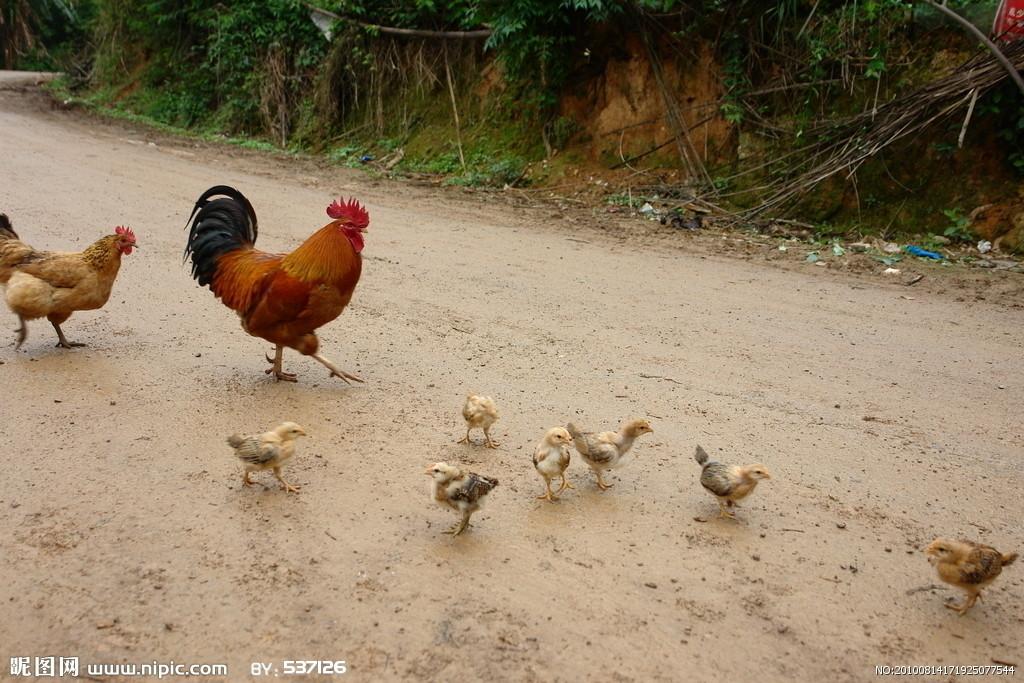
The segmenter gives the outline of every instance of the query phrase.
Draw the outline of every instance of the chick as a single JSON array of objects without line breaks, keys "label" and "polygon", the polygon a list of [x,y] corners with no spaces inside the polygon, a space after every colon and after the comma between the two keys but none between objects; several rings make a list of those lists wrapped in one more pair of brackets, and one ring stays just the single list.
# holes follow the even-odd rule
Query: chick
[{"label": "chick", "polygon": [[[567,488],[575,488],[566,479],[564,473],[570,463],[570,452],[569,445],[573,440],[567,429],[556,427],[548,430],[542,439],[537,445],[533,457],[533,463],[537,471],[545,481],[546,493],[538,497],[552,502],[557,498],[555,494],[560,493]],[[561,477],[560,489],[553,493],[551,487],[551,480],[556,477]]]},{"label": "chick", "polygon": [[699,444],[696,448],[695,461],[703,467],[700,481],[704,488],[716,496],[720,507],[720,517],[736,518],[728,509],[750,494],[760,480],[772,478],[765,467],[760,464],[741,466],[729,465],[710,460],[708,455]]},{"label": "chick", "polygon": [[648,421],[643,419],[633,419],[624,423],[617,432],[606,432],[596,433],[583,431],[571,422],[565,427],[572,437],[577,450],[596,475],[598,488],[605,491],[613,485],[603,482],[602,471],[617,466],[622,458],[631,448],[636,438],[646,433],[654,432]]},{"label": "chick", "polygon": [[940,579],[965,591],[967,596],[961,604],[946,603],[946,607],[955,610],[961,615],[965,614],[981,596],[981,589],[985,587],[1001,574],[1002,568],[1011,564],[1018,558],[1017,553],[1003,554],[989,546],[966,540],[952,540],[938,537],[924,551],[928,557],[929,562],[936,567]]},{"label": "chick", "polygon": [[461,513],[462,517],[460,522],[444,533],[459,535],[467,528],[471,515],[481,507],[486,497],[498,484],[498,480],[461,469],[445,462],[438,462],[427,469],[425,473],[432,477],[431,490],[433,499],[440,504]]},{"label": "chick", "polygon": [[489,429],[499,418],[498,412],[494,402],[491,397],[474,395],[470,394],[467,398],[462,413],[467,425],[466,436],[458,443],[469,443],[471,429],[478,428],[482,429],[485,436],[485,443],[488,448],[496,448],[500,445],[491,439]]},{"label": "chick", "polygon": [[287,492],[299,492],[299,487],[290,484],[282,477],[281,468],[285,462],[293,456],[295,451],[295,441],[298,437],[307,435],[304,428],[293,422],[283,422],[273,430],[263,434],[243,436],[238,434],[228,437],[227,441],[243,464],[245,469],[243,484],[249,487],[255,483],[250,480],[250,472],[272,469],[276,477]]}]

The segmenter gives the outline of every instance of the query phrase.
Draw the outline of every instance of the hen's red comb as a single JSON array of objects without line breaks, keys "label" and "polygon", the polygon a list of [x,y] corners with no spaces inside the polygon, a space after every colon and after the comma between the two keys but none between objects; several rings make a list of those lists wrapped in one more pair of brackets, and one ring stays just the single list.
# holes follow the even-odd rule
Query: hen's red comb
[{"label": "hen's red comb", "polygon": [[136,238],[135,235],[131,228],[124,226],[119,226],[115,228],[115,233],[119,235],[124,235],[128,237],[134,242]]},{"label": "hen's red comb", "polygon": [[326,211],[329,217],[336,220],[341,219],[345,220],[354,227],[361,228],[367,228],[369,221],[369,217],[368,213],[355,198],[351,198],[347,201],[337,200],[327,207]]}]

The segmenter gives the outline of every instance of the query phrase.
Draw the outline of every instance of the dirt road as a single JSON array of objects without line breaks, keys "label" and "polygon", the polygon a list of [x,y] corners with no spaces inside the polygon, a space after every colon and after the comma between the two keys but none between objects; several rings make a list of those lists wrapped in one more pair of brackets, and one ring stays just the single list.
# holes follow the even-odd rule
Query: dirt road
[{"label": "dirt road", "polygon": [[[13,352],[15,318],[2,309],[2,482],[0,489],[0,664],[15,656],[78,656],[84,662],[227,662],[231,680],[246,680],[253,662],[346,660],[349,680],[556,681],[873,680],[875,665],[1024,663],[1024,566],[1013,566],[962,619],[942,606],[955,592],[942,587],[920,551],[935,535],[962,535],[1023,551],[1024,313],[1013,308],[880,284],[806,267],[791,269],[677,249],[674,237],[604,231],[443,191],[369,179],[360,173],[168,138],[45,107],[31,92],[0,91],[0,204],[24,239],[42,248],[80,249],[117,224],[131,224],[143,249],[127,257],[107,307],[73,316],[63,329],[89,348],[61,351],[47,322],[35,322],[22,352]],[[298,384],[274,383],[263,374],[268,345],[244,334],[233,314],[191,280],[181,261],[186,217],[198,193],[219,182],[234,185],[254,200],[264,249],[289,250],[324,223],[323,207],[339,194],[355,194],[372,214],[362,281],[349,311],[320,332],[325,354],[368,381],[350,389],[311,360],[286,353]],[[603,494],[578,458],[569,469],[576,488],[555,505],[533,499],[543,490],[529,457],[545,428],[573,420],[606,429],[631,416],[647,416],[655,427]],[[234,431],[260,431],[283,419],[296,420],[311,433],[289,471],[302,493],[288,496],[265,474],[248,490],[223,438]],[[455,518],[429,501],[424,466],[441,458],[461,462],[502,482],[468,533],[456,539],[440,534]],[[715,502],[699,487],[696,443],[730,461],[763,461],[774,475],[739,511],[738,521],[717,520]],[[470,391],[493,394],[502,410],[497,451],[459,444],[461,399]]]}]

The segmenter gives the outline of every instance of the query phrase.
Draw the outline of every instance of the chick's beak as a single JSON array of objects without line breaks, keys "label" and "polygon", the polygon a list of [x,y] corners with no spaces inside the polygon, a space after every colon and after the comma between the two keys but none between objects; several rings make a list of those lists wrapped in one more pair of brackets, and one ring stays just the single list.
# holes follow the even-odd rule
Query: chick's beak
[{"label": "chick's beak", "polygon": [[428,475],[428,476],[433,474],[433,472],[432,467],[428,467],[424,472],[424,474]]}]

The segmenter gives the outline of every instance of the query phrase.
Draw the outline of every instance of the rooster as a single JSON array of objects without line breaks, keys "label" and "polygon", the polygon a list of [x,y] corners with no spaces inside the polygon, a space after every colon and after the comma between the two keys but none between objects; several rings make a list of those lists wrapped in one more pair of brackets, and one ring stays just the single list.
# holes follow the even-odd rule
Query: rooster
[{"label": "rooster", "polygon": [[39,251],[20,240],[7,216],[0,213],[0,284],[6,285],[6,302],[11,311],[18,315],[20,323],[17,333],[16,349],[21,347],[27,337],[27,320],[45,317],[51,322],[58,336],[57,347],[68,348],[85,346],[81,343],[67,341],[61,326],[75,311],[99,309],[108,301],[114,281],[119,271],[122,255],[128,255],[137,247],[135,235],[130,228],[117,227],[114,234],[102,237],[82,252],[71,253]]},{"label": "rooster", "polygon": [[319,343],[315,331],[341,314],[350,301],[361,274],[363,235],[369,223],[368,213],[355,199],[334,202],[326,208],[331,221],[289,254],[271,254],[256,250],[257,220],[252,204],[236,189],[226,186],[215,186],[203,193],[196,202],[189,220],[191,226],[185,251],[186,258],[191,257],[193,278],[201,285],[209,287],[216,297],[240,316],[243,329],[250,335],[267,340],[276,346],[272,367],[265,372],[280,380],[296,382],[296,376],[282,370],[283,348],[287,347],[313,358],[330,370],[330,374],[346,381],[363,382],[361,378],[341,370],[318,353]]}]

